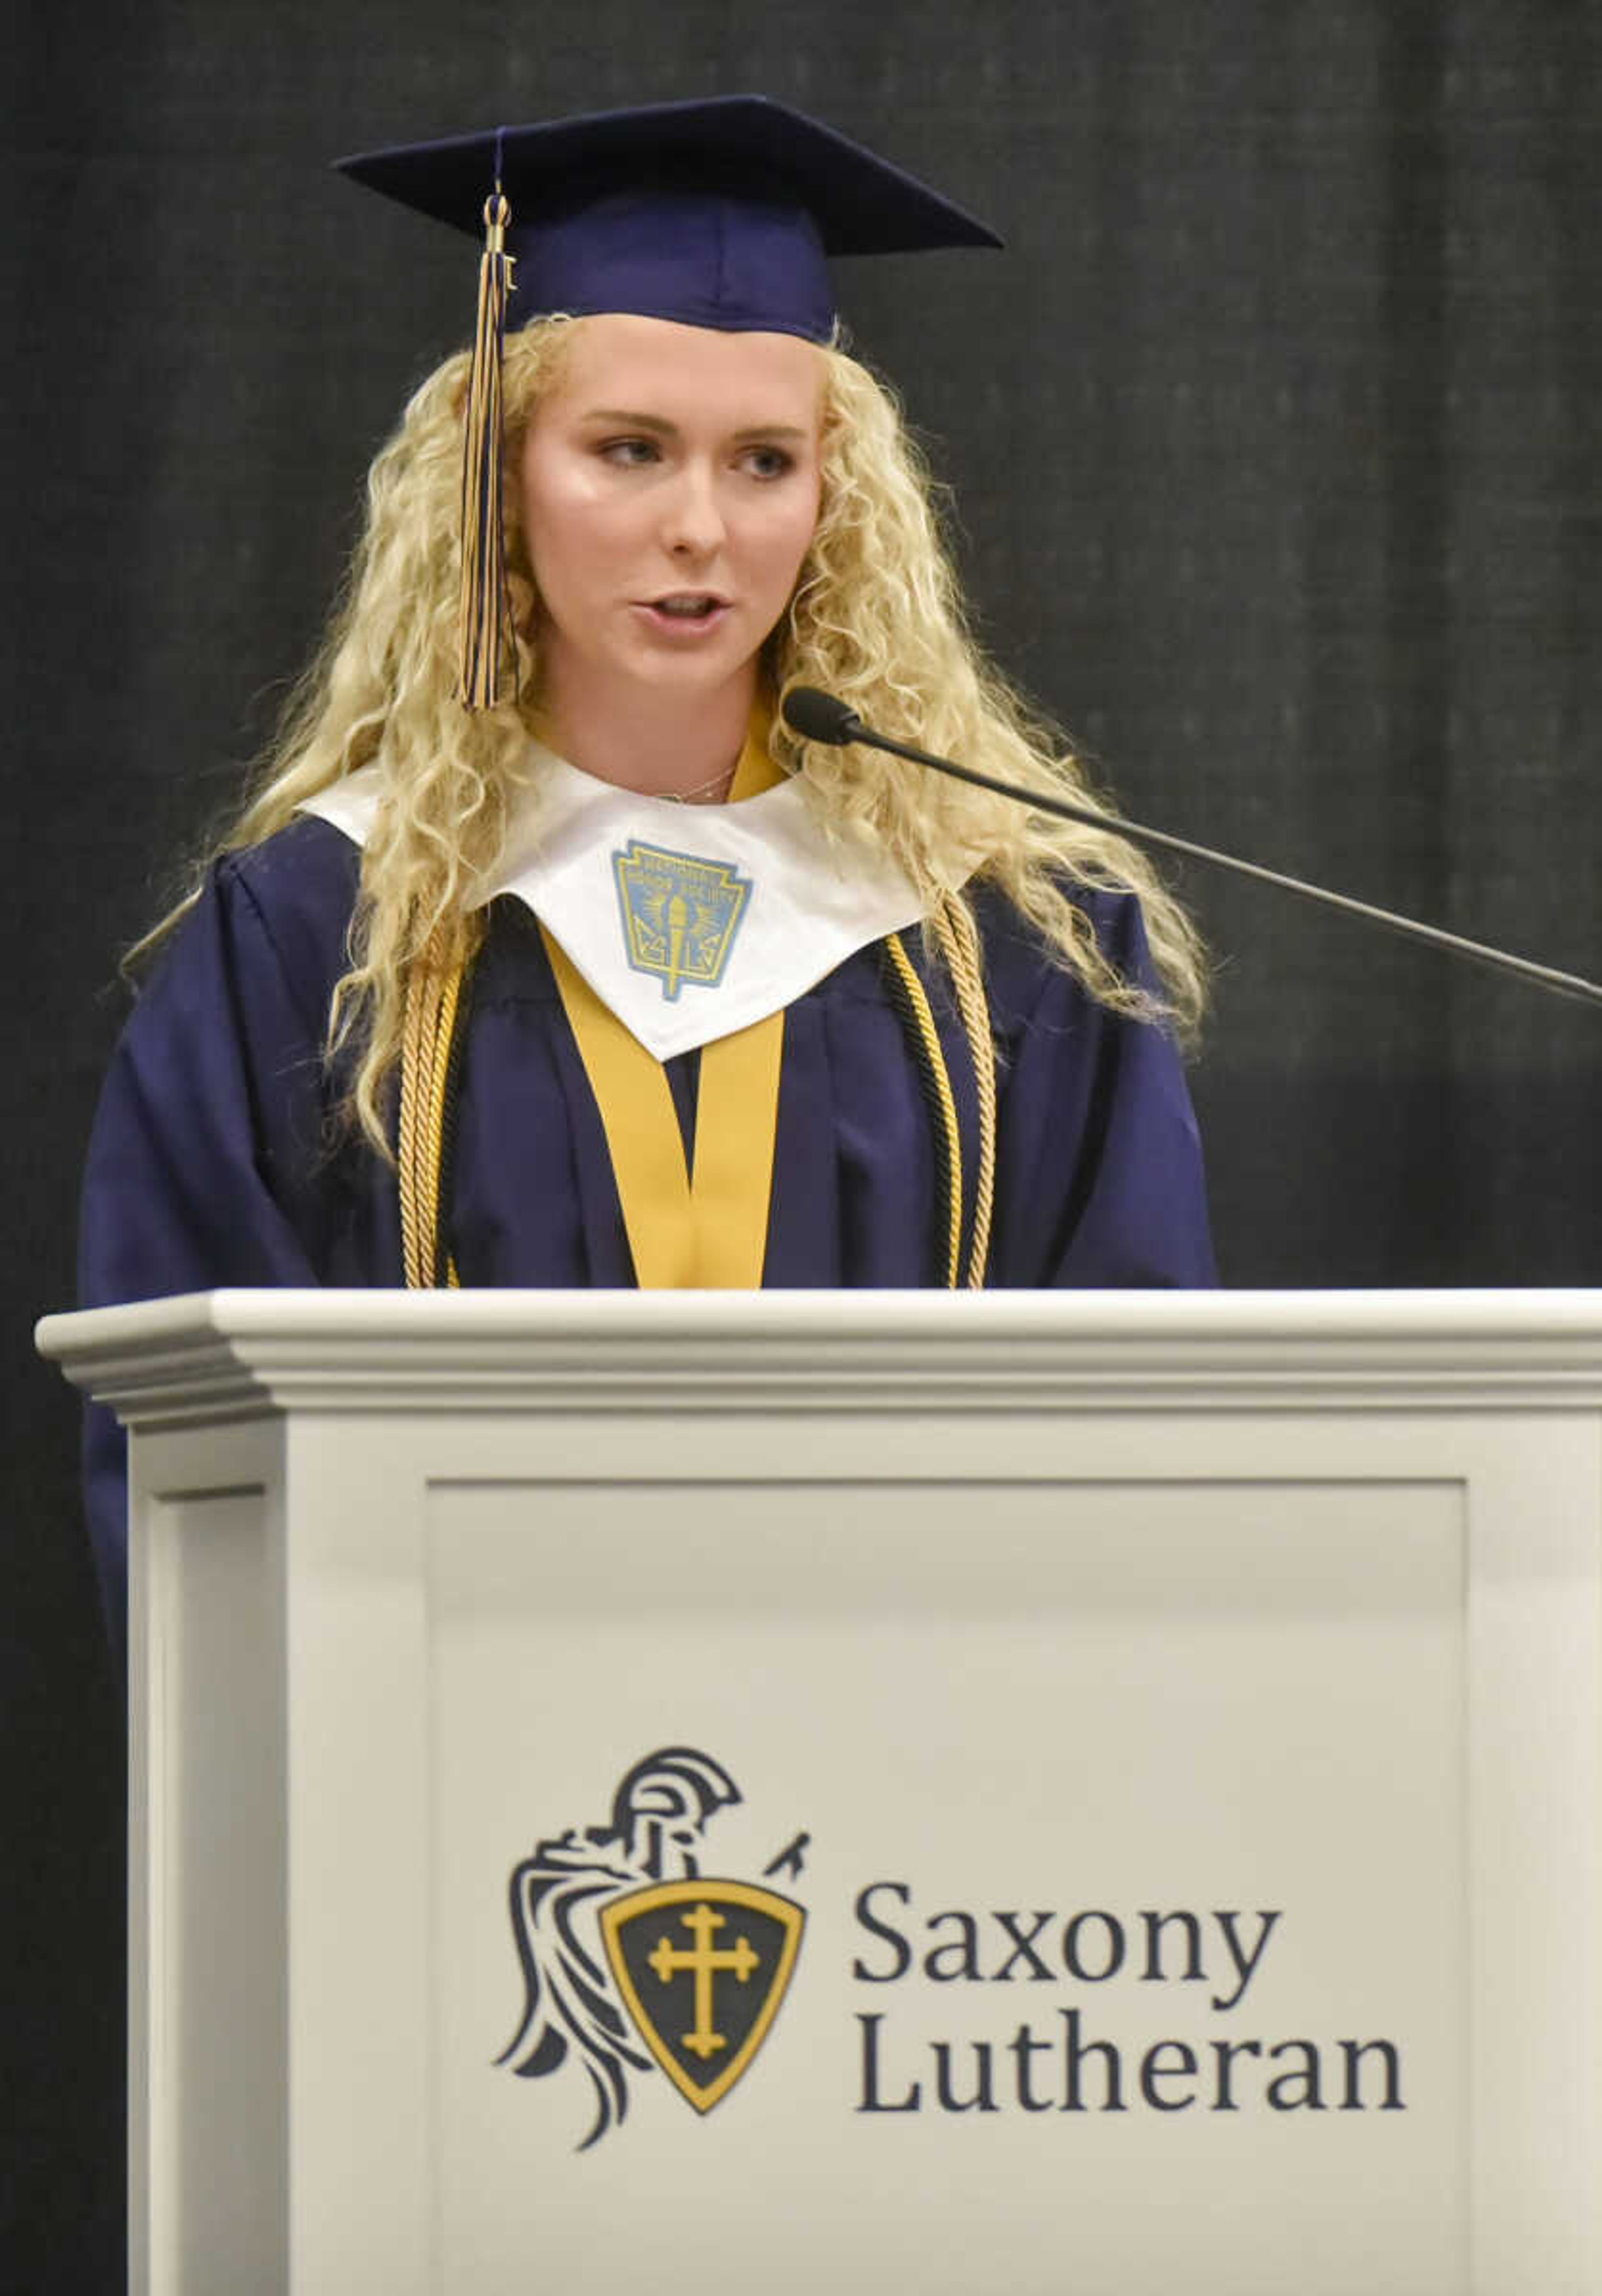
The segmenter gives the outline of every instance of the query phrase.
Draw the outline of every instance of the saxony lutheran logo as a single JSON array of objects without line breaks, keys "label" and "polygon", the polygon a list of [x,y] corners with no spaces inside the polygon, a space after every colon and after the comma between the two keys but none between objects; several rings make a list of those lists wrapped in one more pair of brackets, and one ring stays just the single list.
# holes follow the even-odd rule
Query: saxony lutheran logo
[{"label": "saxony lutheran logo", "polygon": [[[617,1789],[609,1822],[539,1843],[514,1869],[510,1882],[511,1917],[526,1992],[522,2017],[513,2039],[497,2060],[526,2079],[552,2074],[577,2053],[595,2095],[596,2118],[578,2149],[585,2150],[628,2114],[628,2074],[660,2067],[685,2100],[703,2115],[726,2096],[751,2065],[772,2026],[795,1965],[806,1917],[801,1906],[759,1882],[707,1877],[700,1873],[699,1850],[710,1819],[743,1799],[727,1770],[693,1747],[668,1747],[648,1755],[629,1770]],[[801,1833],[764,1868],[764,1878],[801,1875],[809,1836]]]}]

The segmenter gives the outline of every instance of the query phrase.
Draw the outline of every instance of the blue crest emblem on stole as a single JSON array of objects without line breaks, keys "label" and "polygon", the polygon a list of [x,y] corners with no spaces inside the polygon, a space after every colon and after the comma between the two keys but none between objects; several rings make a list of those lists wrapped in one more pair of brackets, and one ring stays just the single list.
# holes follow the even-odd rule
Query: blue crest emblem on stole
[{"label": "blue crest emblem on stole", "polygon": [[630,968],[659,977],[666,1000],[676,1000],[685,982],[715,988],[720,982],[753,886],[732,865],[663,849],[633,838],[626,849],[612,855],[628,959]]}]

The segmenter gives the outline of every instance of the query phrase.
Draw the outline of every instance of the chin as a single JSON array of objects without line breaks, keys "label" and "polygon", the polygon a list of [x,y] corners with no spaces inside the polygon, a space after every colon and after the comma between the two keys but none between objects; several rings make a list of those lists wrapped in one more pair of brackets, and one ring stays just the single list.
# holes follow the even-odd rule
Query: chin
[{"label": "chin", "polygon": [[633,676],[645,684],[674,691],[713,691],[724,686],[756,663],[759,651],[729,647],[703,652],[652,653],[633,667]]}]

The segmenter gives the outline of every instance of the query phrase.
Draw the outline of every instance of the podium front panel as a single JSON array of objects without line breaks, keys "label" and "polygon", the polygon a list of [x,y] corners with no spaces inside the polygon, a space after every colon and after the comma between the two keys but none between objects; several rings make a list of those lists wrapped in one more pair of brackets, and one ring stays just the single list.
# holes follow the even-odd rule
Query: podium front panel
[{"label": "podium front panel", "polygon": [[[680,1302],[646,1336],[611,1302],[544,1354],[480,1329],[477,1384],[448,1315],[410,1354],[347,1328],[252,1373],[254,1400],[153,1427],[137,1443],[151,1573],[139,1665],[168,1684],[168,1723],[193,1734],[185,1674],[225,1707],[232,1609],[249,1722],[146,1782],[136,1846],[143,1873],[183,1864],[191,1935],[239,1924],[254,1972],[249,2066],[231,2114],[219,1956],[185,1967],[148,1939],[152,1984],[184,1990],[183,2027],[211,2039],[147,2062],[152,2287],[208,2287],[235,2227],[231,2287],[296,2290],[775,2292],[1084,2288],[1301,2296],[1581,2296],[1602,2274],[1594,2163],[1601,2134],[1602,1419],[1583,1316],[1566,1355],[1483,1318],[1424,1333],[1337,1303],[1026,1303],[879,1302],[884,1333],[819,1305]],[[255,1461],[234,1497],[180,1500],[189,1448],[205,1452],[199,1493],[226,1490],[231,1443]],[[205,1871],[219,1798],[235,1813],[225,1870]]]}]

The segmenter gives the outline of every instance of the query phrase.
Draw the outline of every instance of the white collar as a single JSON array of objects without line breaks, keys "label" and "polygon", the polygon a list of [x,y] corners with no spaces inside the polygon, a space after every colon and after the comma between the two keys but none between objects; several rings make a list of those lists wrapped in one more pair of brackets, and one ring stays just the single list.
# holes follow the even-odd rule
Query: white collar
[{"label": "white collar", "polygon": [[[924,905],[913,883],[893,861],[830,838],[795,780],[728,806],[687,806],[599,782],[536,742],[533,791],[513,815],[500,864],[472,906],[508,894],[522,899],[549,930],[593,989],[660,1062],[757,1022],[793,1001],[861,947],[919,919]],[[338,782],[299,808],[325,819],[358,844],[365,844],[381,804],[381,769],[371,766]]]}]

